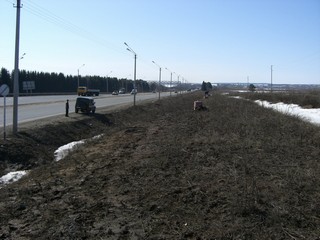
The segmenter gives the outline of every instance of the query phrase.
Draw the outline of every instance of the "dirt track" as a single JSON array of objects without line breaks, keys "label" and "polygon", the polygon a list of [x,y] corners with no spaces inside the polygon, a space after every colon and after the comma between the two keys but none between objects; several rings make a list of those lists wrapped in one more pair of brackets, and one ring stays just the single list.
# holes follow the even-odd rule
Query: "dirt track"
[{"label": "dirt track", "polygon": [[[319,128],[290,117],[271,112],[247,101],[216,95],[203,100],[207,110],[193,112],[193,101],[202,98],[202,93],[194,93],[170,98],[116,112],[79,117],[43,125],[35,129],[25,128],[19,137],[1,145],[0,157],[7,160],[1,164],[3,174],[8,167],[18,169],[33,168],[30,174],[19,181],[1,189],[0,210],[0,239],[320,239],[320,177],[319,149],[320,139]],[[72,141],[91,137],[103,133],[103,137],[86,145],[59,162],[53,162],[53,152],[59,146]]]}]

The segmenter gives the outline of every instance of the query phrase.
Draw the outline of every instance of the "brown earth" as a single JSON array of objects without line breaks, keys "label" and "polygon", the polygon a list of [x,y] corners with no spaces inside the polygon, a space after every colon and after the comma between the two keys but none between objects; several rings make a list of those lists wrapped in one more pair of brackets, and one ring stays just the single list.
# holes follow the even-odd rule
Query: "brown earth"
[{"label": "brown earth", "polygon": [[[32,169],[29,174],[17,182],[3,186],[0,190],[0,239],[320,239],[320,162],[320,135],[319,128],[295,118],[264,109],[249,101],[234,99],[215,94],[207,99],[202,99],[202,93],[196,92],[119,110],[99,109],[95,115],[71,114],[70,118],[52,119],[22,126],[19,135],[0,142],[1,176],[11,170]],[[103,133],[101,138],[89,142],[59,162],[54,162],[53,153],[58,147],[69,142],[92,137]],[[207,108],[201,111],[193,111],[193,102],[201,98]]]}]

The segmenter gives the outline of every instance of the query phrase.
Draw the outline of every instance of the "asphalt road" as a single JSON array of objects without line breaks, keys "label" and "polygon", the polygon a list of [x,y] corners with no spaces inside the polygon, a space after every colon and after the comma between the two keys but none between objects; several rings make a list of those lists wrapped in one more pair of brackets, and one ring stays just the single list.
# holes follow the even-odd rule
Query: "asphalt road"
[{"label": "asphalt road", "polygon": [[[74,108],[77,95],[52,95],[50,96],[35,96],[19,97],[18,102],[18,122],[21,123],[54,116],[63,115],[65,114],[65,103],[67,99],[69,100],[70,110],[69,112],[74,112]],[[94,98],[96,103],[96,110],[97,114],[99,112],[99,108],[103,107],[121,105],[127,103],[133,102],[133,95],[127,94],[115,95],[115,96],[108,94],[102,94]],[[12,125],[13,119],[13,97],[7,97],[5,110],[6,114],[6,126]],[[136,96],[136,104],[144,100],[153,99],[159,99],[159,93],[138,93]],[[2,96],[0,99],[0,128],[4,127],[4,99]],[[170,93],[161,93],[160,98],[165,97],[170,95]]]}]

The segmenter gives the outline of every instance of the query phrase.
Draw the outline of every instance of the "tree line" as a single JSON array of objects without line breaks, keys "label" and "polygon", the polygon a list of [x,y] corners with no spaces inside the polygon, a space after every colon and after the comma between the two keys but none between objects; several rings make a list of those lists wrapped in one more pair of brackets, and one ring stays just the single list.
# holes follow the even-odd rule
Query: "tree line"
[{"label": "tree line", "polygon": [[[54,73],[20,70],[19,71],[19,92],[22,93],[27,91],[23,89],[23,82],[34,82],[35,87],[32,91],[32,93],[72,93],[77,91],[78,83],[79,81],[79,86],[86,86],[92,89],[98,89],[102,92],[111,92],[116,91],[123,88],[127,91],[131,91],[134,87],[134,81],[129,79],[120,79],[113,77],[89,76],[81,76],[65,75],[62,73]],[[0,85],[4,84],[8,85],[10,89],[10,93],[13,93],[14,71],[10,73],[6,68],[1,68],[0,75]],[[146,81],[140,79],[136,81],[138,92],[146,92],[155,90],[157,86],[156,87],[156,83],[150,84]]]}]

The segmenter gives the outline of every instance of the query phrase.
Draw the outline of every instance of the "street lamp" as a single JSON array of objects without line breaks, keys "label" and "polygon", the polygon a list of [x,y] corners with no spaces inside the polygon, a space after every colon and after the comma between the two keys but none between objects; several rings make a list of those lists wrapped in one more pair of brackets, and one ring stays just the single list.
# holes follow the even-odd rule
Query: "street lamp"
[{"label": "street lamp", "polygon": [[108,90],[108,80],[109,76],[112,72],[111,70],[106,76],[106,93],[110,92]]},{"label": "street lamp", "polygon": [[123,43],[127,46],[127,50],[133,53],[134,55],[134,95],[133,93],[134,97],[134,107],[136,104],[136,90],[137,92],[136,87],[136,63],[137,55],[133,49],[125,42]]},{"label": "street lamp", "polygon": [[177,75],[177,84],[178,88],[180,91],[181,92],[180,88],[181,88],[179,80],[180,76],[179,74],[178,76],[178,74],[174,72],[175,75]]},{"label": "street lamp", "polygon": [[27,53],[23,53],[23,54],[20,58],[20,60],[22,60],[26,54]]},{"label": "street lamp", "polygon": [[271,83],[270,88],[272,94],[273,91],[273,65],[271,65]]},{"label": "street lamp", "polygon": [[159,90],[158,88],[159,94],[159,99],[160,101],[160,97],[161,85],[161,67],[154,61],[152,61],[155,65],[159,67]]},{"label": "street lamp", "polygon": [[129,74],[125,79],[125,91],[127,94],[128,90],[128,86],[127,88],[128,82],[128,81],[131,77],[131,74]]},{"label": "street lamp", "polygon": [[18,107],[19,87],[19,53],[20,33],[20,15],[21,1],[17,0],[17,4],[16,6],[17,10],[16,19],[16,28],[15,47],[15,52],[14,71],[13,91],[13,134],[17,134],[18,128]]},{"label": "street lamp", "polygon": [[79,86],[79,69],[84,66],[86,65],[84,64],[83,64],[77,69],[78,75],[78,88]]},{"label": "street lamp", "polygon": [[167,68],[164,68],[170,72],[170,97],[171,95],[172,81],[172,74],[174,73]]},{"label": "street lamp", "polygon": [[181,78],[181,92],[185,91],[184,77],[182,75]]}]

